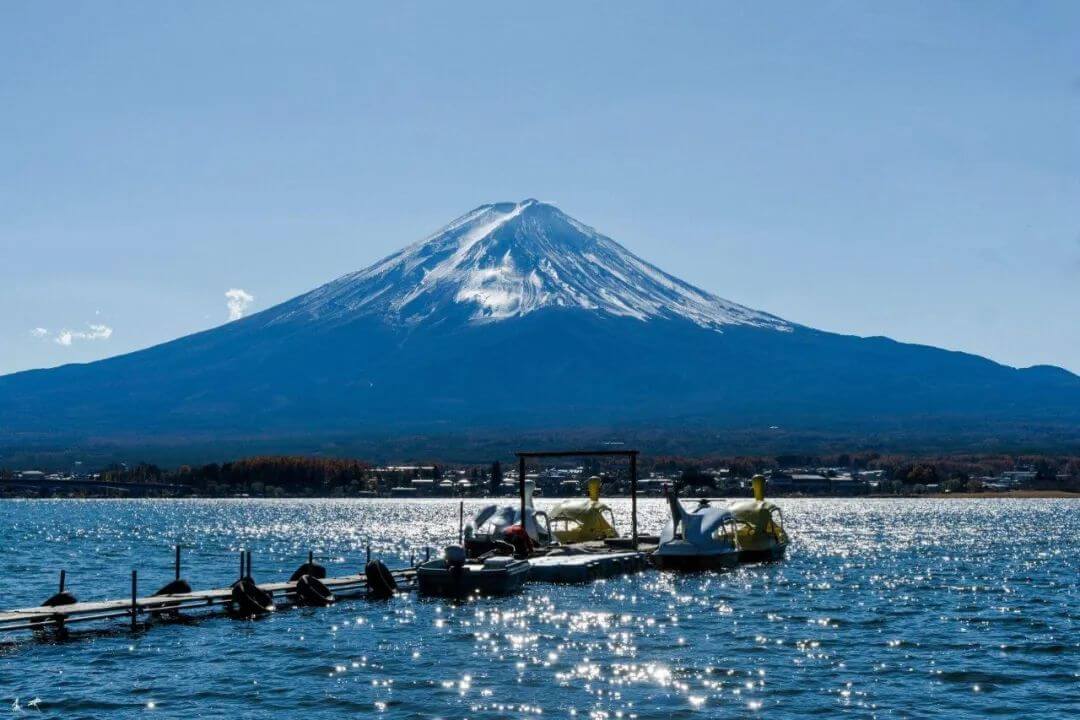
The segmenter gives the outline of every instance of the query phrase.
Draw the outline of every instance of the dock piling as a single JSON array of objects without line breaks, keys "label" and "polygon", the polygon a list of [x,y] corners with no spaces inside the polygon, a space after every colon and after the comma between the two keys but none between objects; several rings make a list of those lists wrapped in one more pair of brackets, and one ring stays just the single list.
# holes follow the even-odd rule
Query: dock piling
[{"label": "dock piling", "polygon": [[175,547],[174,579],[178,581],[181,576],[181,546],[178,542]]},{"label": "dock piling", "polygon": [[464,503],[462,499],[459,503],[459,540],[458,544],[461,545],[463,544],[463,525]]},{"label": "dock piling", "polygon": [[629,455],[631,495],[631,521],[632,543],[633,550],[637,551],[639,546],[638,539],[637,497],[637,492],[638,486],[637,479],[637,453],[632,453]]},{"label": "dock piling", "polygon": [[313,551],[309,549],[308,558],[308,563],[309,565],[313,564]]},{"label": "dock piling", "polygon": [[136,630],[137,622],[137,613],[138,609],[137,600],[137,572],[134,568],[131,572],[131,627],[132,631]]},{"label": "dock piling", "polygon": [[58,592],[64,592],[65,587],[66,575],[66,571],[61,568],[59,578],[59,588]]},{"label": "dock piling", "polygon": [[371,547],[369,543],[366,547],[366,562],[370,562],[371,560]]},{"label": "dock piling", "polygon": [[519,464],[518,477],[520,508],[520,521],[522,530],[527,534],[526,511],[526,489],[525,491],[526,462],[525,455],[519,453]]},{"label": "dock piling", "polygon": [[246,577],[251,578],[252,576],[252,554],[251,550],[247,550],[246,553],[247,568]]}]

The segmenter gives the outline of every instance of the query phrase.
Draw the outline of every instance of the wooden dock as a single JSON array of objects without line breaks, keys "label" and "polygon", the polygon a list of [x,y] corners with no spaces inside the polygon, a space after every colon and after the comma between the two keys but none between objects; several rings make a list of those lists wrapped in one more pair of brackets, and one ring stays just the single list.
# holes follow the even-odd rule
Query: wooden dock
[{"label": "wooden dock", "polygon": [[[147,621],[163,615],[174,615],[181,612],[234,605],[233,586],[171,594],[139,595],[137,591],[137,572],[131,571],[131,598],[30,607],[0,612],[0,634],[17,631],[62,630],[71,624],[127,618],[134,630]],[[590,542],[561,547],[554,551],[530,557],[530,581],[548,583],[583,583],[639,572],[649,566],[647,545],[638,550],[614,548],[602,542]],[[368,593],[369,587],[365,573],[323,578],[321,583],[338,598]],[[296,581],[255,584],[259,590],[269,594],[274,609],[296,605]],[[390,571],[400,589],[407,591],[415,588],[416,568],[415,564],[407,568]],[[240,552],[240,577],[251,578],[251,552]],[[175,561],[175,580],[181,578],[180,549],[177,545]],[[65,572],[61,572],[59,589],[63,593]],[[313,564],[313,555],[309,552],[308,563],[297,572]]]},{"label": "wooden dock", "polygon": [[[74,623],[120,618],[130,618],[134,626],[140,616],[149,618],[166,613],[228,605],[232,598],[231,586],[174,595],[134,596],[130,599],[75,603],[67,605],[30,607],[0,613],[0,632],[54,628],[61,628]],[[322,579],[322,583],[337,595],[346,596],[367,592],[367,579],[363,573]],[[292,604],[288,597],[295,586],[295,582],[259,583],[259,588],[271,594],[276,604],[279,599],[286,605]],[[391,571],[398,585],[411,585],[415,577],[415,568]]]}]

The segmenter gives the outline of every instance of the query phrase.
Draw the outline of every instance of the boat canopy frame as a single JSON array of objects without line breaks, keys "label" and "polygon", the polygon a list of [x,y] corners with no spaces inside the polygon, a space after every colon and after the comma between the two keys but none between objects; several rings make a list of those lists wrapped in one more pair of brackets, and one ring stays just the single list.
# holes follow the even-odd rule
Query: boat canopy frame
[{"label": "boat canopy frame", "polygon": [[547,451],[520,451],[514,452],[518,459],[518,482],[522,519],[526,514],[526,496],[525,487],[526,461],[548,458],[583,457],[624,457],[628,459],[629,465],[631,500],[631,530],[632,546],[634,550],[638,550],[637,495],[638,478],[637,473],[637,462],[640,452],[635,449],[624,449],[620,450],[569,450]]}]

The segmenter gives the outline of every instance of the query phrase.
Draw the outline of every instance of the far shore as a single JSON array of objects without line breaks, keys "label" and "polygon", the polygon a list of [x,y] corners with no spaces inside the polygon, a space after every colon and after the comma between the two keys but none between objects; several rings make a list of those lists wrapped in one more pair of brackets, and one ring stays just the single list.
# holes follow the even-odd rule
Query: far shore
[{"label": "far shore", "polygon": [[962,499],[1003,498],[1025,499],[1036,498],[1080,498],[1080,492],[1075,492],[1064,490],[1013,490],[1011,491],[989,491],[974,493],[926,493],[918,495],[890,495],[882,494],[862,496],[874,498],[918,498],[941,499]]},{"label": "far shore", "polygon": [[[985,499],[1080,499],[1080,493],[1066,490],[1016,490],[1012,491],[991,491],[975,493],[931,493],[900,495],[892,494],[844,495],[779,495],[768,498],[780,502],[789,499],[842,499],[846,500],[869,499],[889,499],[893,500],[920,499],[972,500]],[[124,497],[95,495],[59,497],[44,497],[20,495],[4,495],[0,500],[60,500],[64,499],[85,500],[111,500],[136,499],[172,500],[196,499],[213,500],[217,499],[236,500],[345,500],[366,499],[391,501],[442,500],[479,500],[516,502],[516,496],[431,496],[399,497],[385,496],[362,498],[351,496],[281,496],[277,497],[251,496],[244,497],[232,496]],[[714,500],[742,500],[748,497],[740,495],[709,495]],[[630,499],[629,494],[613,494],[604,496],[609,499]],[[536,498],[542,500],[563,500],[568,498],[552,496]],[[657,495],[639,496],[640,500],[653,499],[663,499]]]}]

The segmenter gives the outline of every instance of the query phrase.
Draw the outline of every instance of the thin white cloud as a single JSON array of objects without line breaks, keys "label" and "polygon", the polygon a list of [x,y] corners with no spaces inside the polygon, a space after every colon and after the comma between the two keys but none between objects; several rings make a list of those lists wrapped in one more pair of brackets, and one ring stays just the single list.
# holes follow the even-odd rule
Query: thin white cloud
[{"label": "thin white cloud", "polygon": [[110,338],[113,332],[112,328],[103,324],[88,324],[88,329],[84,331],[75,331],[67,329],[63,329],[53,335],[45,328],[38,327],[30,331],[33,336],[39,338],[47,338],[51,336],[54,342],[63,346],[70,346],[76,341],[89,340],[106,340]]},{"label": "thin white cloud", "polygon": [[253,295],[242,289],[236,288],[231,288],[225,292],[226,303],[228,311],[228,320],[233,321],[242,318],[255,299]]}]

